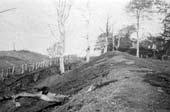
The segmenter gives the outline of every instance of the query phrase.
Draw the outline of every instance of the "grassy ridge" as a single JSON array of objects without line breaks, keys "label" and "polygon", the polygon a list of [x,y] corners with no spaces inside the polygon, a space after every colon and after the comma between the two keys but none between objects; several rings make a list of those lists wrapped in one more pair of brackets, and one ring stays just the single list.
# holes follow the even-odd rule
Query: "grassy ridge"
[{"label": "grassy ridge", "polygon": [[26,63],[40,62],[41,61],[48,59],[48,57],[44,55],[37,53],[25,50],[21,50],[19,51],[0,51],[0,68],[8,67],[11,66],[15,65],[16,66]]}]

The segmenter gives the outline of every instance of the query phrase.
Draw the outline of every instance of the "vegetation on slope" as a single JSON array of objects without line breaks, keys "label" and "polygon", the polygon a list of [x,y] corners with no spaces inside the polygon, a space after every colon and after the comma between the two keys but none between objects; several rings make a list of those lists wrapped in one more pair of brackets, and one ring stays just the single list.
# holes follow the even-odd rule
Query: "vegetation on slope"
[{"label": "vegetation on slope", "polygon": [[44,61],[42,60],[48,59],[48,57],[44,55],[37,53],[25,50],[22,50],[18,51],[0,51],[0,68],[2,68],[3,66],[3,68],[15,65],[15,66],[20,65],[26,63],[30,63]]}]

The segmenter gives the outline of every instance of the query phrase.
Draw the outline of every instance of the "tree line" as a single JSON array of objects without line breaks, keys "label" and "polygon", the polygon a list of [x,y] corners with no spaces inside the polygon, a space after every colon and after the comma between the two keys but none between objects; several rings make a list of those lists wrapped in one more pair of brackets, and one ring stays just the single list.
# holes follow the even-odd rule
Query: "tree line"
[{"label": "tree line", "polygon": [[[124,26],[117,33],[113,33],[113,30],[109,30],[111,29],[111,24],[109,24],[108,19],[107,19],[105,32],[103,32],[98,36],[97,41],[95,46],[95,50],[98,50],[102,52],[100,53],[105,53],[108,51],[117,50],[124,51],[128,51],[137,56],[138,57],[143,57],[143,53],[146,52],[148,56],[153,56],[153,57],[157,56],[157,58],[161,58],[165,55],[170,55],[170,5],[168,2],[160,0],[131,0],[127,5],[125,9],[126,12],[131,16],[136,19],[136,23]],[[144,20],[152,21],[152,18],[155,13],[157,16],[161,16],[161,21],[160,19],[161,24],[163,27],[161,32],[157,36],[153,36],[150,32],[146,36],[145,34],[145,39],[142,39],[142,35],[140,34],[142,22]],[[136,38],[130,38],[132,34],[136,34]],[[135,52],[134,48],[135,49],[137,50]],[[131,49],[132,51],[129,50]]]},{"label": "tree line", "polygon": [[[131,48],[136,49],[135,52],[137,57],[141,57],[140,53],[143,49],[148,50],[148,52],[152,51],[154,55],[158,54],[162,56],[165,55],[169,55],[170,53],[170,5],[168,2],[161,0],[131,0],[126,6],[125,10],[127,14],[135,19],[135,23],[127,25],[121,28],[117,33],[113,33],[114,29],[112,25],[109,20],[112,18],[108,16],[106,22],[104,30],[97,38],[96,44],[94,50],[98,50],[102,53],[106,53],[108,51],[118,50],[122,48],[126,48],[127,49]],[[73,1],[72,2],[68,0],[56,0],[55,4],[55,8],[57,13],[57,17],[56,21],[57,21],[56,27],[58,27],[59,37],[59,41],[57,41],[54,45],[47,49],[48,52],[51,57],[59,57],[60,59],[60,70],[63,74],[65,72],[64,65],[64,61],[63,59],[65,51],[65,41],[67,37],[66,36],[66,23],[69,18],[71,9],[72,9]],[[142,20],[152,20],[152,18],[154,14],[159,15],[161,15],[161,23],[163,27],[161,32],[160,32],[158,36],[153,36],[152,34],[148,34],[146,39],[142,40],[141,31]],[[90,9],[90,2],[88,1],[85,5],[85,7],[81,9],[82,13],[82,17],[83,17],[86,23],[87,30],[86,37],[87,42],[86,57],[86,62],[89,62],[90,58],[90,54],[89,54],[91,49],[89,41],[90,35],[89,27],[91,23],[91,17],[92,13]],[[132,33],[136,35],[134,39],[131,38]],[[55,38],[56,37],[53,31],[51,31],[51,32]]]}]

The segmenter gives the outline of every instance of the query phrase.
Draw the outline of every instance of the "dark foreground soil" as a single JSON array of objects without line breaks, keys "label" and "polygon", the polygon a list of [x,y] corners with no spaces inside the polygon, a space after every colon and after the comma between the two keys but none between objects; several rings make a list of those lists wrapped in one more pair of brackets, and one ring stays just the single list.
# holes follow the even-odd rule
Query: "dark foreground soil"
[{"label": "dark foreground soil", "polygon": [[[21,107],[15,107],[14,103],[10,100],[1,101],[0,106],[0,112],[170,112],[170,62],[163,62],[158,60],[144,59],[140,59],[130,55],[124,53],[118,52],[110,52],[94,59],[89,63],[84,64],[77,68],[62,75],[58,75],[52,72],[54,68],[50,70],[47,70],[40,72],[40,76],[45,76],[40,80],[31,83],[27,83],[28,85],[22,87],[26,88],[22,91],[27,91],[32,92],[34,88],[45,86],[50,87],[51,91],[60,94],[71,95],[70,99],[61,103],[52,103],[33,98],[21,98],[17,100],[21,103]],[[1,97],[8,93],[13,94],[22,90],[10,89],[17,86],[17,82],[8,89],[1,89]],[[93,84],[96,88],[91,91],[88,91]],[[53,74],[48,76],[44,75],[48,72],[48,74]]]}]

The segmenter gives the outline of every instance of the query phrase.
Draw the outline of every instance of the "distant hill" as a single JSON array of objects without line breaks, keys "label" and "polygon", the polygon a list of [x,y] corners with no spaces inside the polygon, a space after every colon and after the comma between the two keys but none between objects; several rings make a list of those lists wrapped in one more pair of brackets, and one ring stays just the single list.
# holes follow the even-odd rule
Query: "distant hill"
[{"label": "distant hill", "polygon": [[44,55],[30,51],[24,50],[21,50],[17,51],[0,51],[0,68],[6,67],[14,65],[20,65],[24,63],[29,63],[38,62],[48,59],[48,57]]}]

